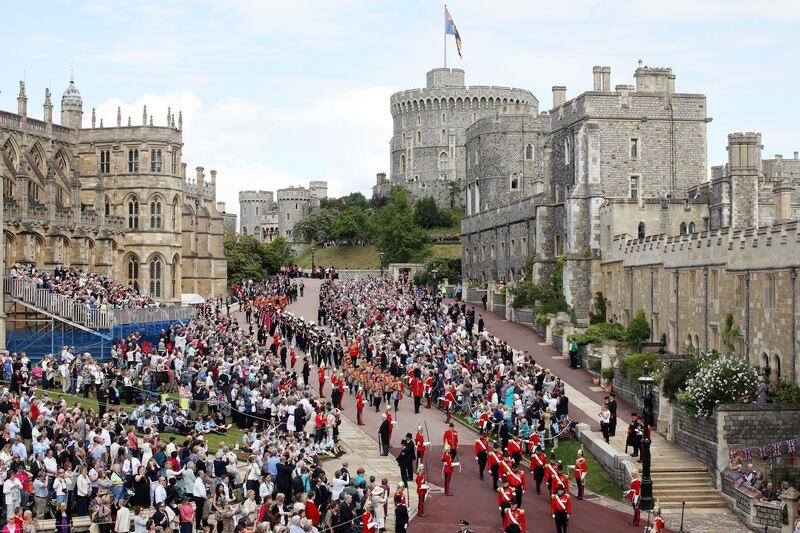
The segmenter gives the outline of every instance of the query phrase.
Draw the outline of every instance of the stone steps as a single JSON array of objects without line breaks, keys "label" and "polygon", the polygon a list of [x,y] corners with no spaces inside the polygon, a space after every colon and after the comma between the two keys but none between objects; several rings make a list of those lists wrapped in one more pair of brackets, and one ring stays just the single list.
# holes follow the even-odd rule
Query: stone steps
[{"label": "stone steps", "polygon": [[654,483],[654,498],[658,499],[663,508],[680,508],[685,501],[687,508],[723,508],[727,507],[725,500],[712,483],[707,469],[701,466],[677,467],[662,466],[651,470],[651,478]]}]

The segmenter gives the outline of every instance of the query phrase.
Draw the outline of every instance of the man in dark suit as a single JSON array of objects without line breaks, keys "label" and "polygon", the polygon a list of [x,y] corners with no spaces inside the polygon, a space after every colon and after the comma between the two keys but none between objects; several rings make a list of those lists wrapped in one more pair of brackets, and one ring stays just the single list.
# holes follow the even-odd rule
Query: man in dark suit
[{"label": "man in dark suit", "polygon": [[23,416],[20,425],[20,436],[24,445],[29,455],[32,449],[32,434],[33,422],[30,416],[30,412],[26,409],[23,414]]},{"label": "man in dark suit", "polygon": [[411,433],[407,433],[405,437],[401,442],[402,449],[396,460],[397,461],[401,471],[401,478],[405,487],[408,488],[408,482],[414,478],[413,469],[413,464],[415,457],[415,450],[414,441]]},{"label": "man in dark suit", "polygon": [[608,407],[611,417],[609,427],[609,435],[614,437],[617,423],[617,412],[618,408],[617,403],[614,392],[611,392],[609,399],[607,402]]}]

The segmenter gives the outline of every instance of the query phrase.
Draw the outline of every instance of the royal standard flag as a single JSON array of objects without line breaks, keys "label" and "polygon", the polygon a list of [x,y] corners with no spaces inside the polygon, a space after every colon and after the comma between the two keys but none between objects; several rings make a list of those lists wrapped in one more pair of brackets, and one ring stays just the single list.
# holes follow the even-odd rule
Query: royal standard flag
[{"label": "royal standard flag", "polygon": [[446,6],[445,7],[445,34],[454,35],[456,43],[458,53],[460,58],[462,58],[461,49],[462,42],[459,33],[455,24]]}]

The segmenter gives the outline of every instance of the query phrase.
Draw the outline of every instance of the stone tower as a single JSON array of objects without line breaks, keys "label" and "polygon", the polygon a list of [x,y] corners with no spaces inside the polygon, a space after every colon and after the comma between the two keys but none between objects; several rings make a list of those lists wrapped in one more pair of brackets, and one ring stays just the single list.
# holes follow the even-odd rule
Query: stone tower
[{"label": "stone tower", "polygon": [[261,229],[263,217],[273,210],[274,206],[274,195],[272,191],[255,190],[239,191],[239,198],[241,222],[240,227],[242,234],[251,235],[258,237]]},{"label": "stone tower", "polygon": [[310,213],[313,192],[300,186],[278,189],[277,194],[277,199],[279,218],[278,224],[279,230],[279,235],[290,242],[295,242],[292,232],[295,224]]},{"label": "stone tower", "polygon": [[748,133],[733,133],[728,135],[728,151],[731,194],[731,228],[736,229],[743,229],[751,227],[757,227],[759,222],[758,197],[759,176],[761,171],[761,133],[746,132]]},{"label": "stone tower", "polygon": [[77,130],[81,128],[82,120],[82,99],[80,93],[75,86],[72,77],[67,88],[62,95],[61,106],[61,125],[65,127]]}]

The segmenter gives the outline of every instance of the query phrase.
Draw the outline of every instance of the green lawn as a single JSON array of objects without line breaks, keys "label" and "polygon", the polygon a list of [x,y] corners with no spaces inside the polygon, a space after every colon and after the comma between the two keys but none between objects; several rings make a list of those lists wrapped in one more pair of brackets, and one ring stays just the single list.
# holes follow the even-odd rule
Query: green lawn
[{"label": "green lawn", "polygon": [[[602,495],[615,500],[619,500],[622,496],[622,491],[609,476],[603,468],[592,455],[584,450],[584,457],[587,462],[586,488],[591,492]],[[565,465],[574,465],[577,457],[577,451],[581,446],[579,442],[572,439],[559,441],[559,445],[555,452],[556,457]],[[547,446],[546,453],[549,458],[551,451],[551,446]],[[573,481],[572,472],[569,473],[571,483]]]}]

